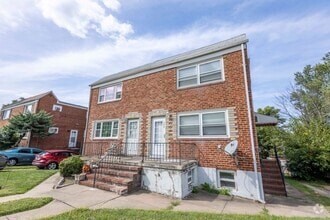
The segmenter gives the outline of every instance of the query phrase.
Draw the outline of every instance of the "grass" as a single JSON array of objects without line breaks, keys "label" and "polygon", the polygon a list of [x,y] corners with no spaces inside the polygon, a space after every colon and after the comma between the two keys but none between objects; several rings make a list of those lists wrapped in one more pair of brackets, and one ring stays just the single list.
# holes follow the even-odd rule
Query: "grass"
[{"label": "grass", "polygon": [[11,214],[29,210],[39,208],[53,201],[53,198],[49,197],[46,197],[42,198],[27,198],[16,200],[0,203],[0,216],[3,216]]},{"label": "grass", "polygon": [[166,220],[170,219],[173,220],[189,220],[193,219],[202,220],[206,219],[209,220],[220,220],[224,219],[229,220],[271,220],[288,220],[319,219],[325,219],[323,218],[310,218],[292,217],[294,218],[286,217],[281,217],[269,215],[259,214],[261,215],[249,215],[227,214],[202,213],[196,212],[183,212],[167,210],[147,210],[125,209],[100,209],[96,210],[82,209],[76,209],[69,212],[64,213],[59,215],[46,218],[43,220],[63,220],[86,219],[105,219],[109,220],[114,219],[118,219],[122,220],[126,219],[130,219],[149,220],[149,219]]},{"label": "grass", "polygon": [[226,188],[216,188],[213,186],[207,183],[203,183],[205,184],[201,184],[201,188],[206,191],[210,193],[212,193],[216,194],[229,196],[230,194],[230,190]]},{"label": "grass", "polygon": [[322,188],[323,182],[317,181],[309,182],[295,179],[290,177],[286,177],[286,182],[303,193],[309,198],[316,203],[323,205],[330,213],[330,198],[325,196],[320,195],[317,193],[312,189],[304,185],[304,183],[311,185],[315,187],[319,187]]},{"label": "grass", "polygon": [[43,181],[47,178],[56,173],[58,171],[50,170],[39,170],[34,166],[8,166],[0,172],[0,197],[11,195],[20,194],[24,193],[31,189]]}]

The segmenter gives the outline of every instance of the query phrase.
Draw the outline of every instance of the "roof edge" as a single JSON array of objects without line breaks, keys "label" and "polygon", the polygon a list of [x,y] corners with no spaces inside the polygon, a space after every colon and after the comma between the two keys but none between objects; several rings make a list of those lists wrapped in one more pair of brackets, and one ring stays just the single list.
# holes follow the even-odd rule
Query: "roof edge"
[{"label": "roof edge", "polygon": [[242,44],[247,43],[248,41],[246,34],[242,34],[235,37],[206,46],[196,49],[162,59],[146,64],[130,69],[126,70],[116,73],[108,75],[96,81],[89,86],[92,87],[102,84],[110,82],[114,80],[117,80],[125,77],[132,76],[141,72],[149,71],[160,67],[170,65],[197,57],[223,50]]}]

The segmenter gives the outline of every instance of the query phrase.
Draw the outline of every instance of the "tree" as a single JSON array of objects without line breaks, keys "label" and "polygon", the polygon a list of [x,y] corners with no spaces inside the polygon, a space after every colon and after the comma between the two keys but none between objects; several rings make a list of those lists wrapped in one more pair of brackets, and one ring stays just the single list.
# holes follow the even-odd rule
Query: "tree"
[{"label": "tree", "polygon": [[[284,130],[279,126],[264,126],[260,127],[257,127],[258,144],[260,148],[260,154],[261,158],[265,158],[269,157],[274,146],[283,146],[283,137],[285,134]],[[257,112],[264,115],[272,116],[278,119],[280,126],[285,120],[280,115],[280,109],[278,109],[272,106],[267,106],[263,108],[258,108]]]},{"label": "tree", "polygon": [[330,125],[328,122],[330,114],[330,53],[327,53],[320,63],[313,66],[307,65],[302,72],[295,73],[294,84],[289,92],[281,96],[279,100],[281,105],[290,119],[288,126],[288,135],[285,140],[286,146],[285,153],[288,160],[287,165],[293,176],[305,179],[319,178],[323,178],[330,173]]},{"label": "tree", "polygon": [[[48,130],[52,125],[52,116],[45,111],[41,111],[37,113],[21,113],[18,115],[14,116],[9,120],[9,124],[3,128],[2,136],[0,136],[0,143],[6,143],[6,145],[16,146],[29,131],[32,137],[44,137],[49,135]],[[14,144],[11,141],[16,140]]]}]

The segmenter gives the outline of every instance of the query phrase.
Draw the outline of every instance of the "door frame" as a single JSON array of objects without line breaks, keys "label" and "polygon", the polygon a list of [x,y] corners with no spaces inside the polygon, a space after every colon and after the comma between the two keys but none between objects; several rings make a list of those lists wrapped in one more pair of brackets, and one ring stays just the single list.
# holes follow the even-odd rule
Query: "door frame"
[{"label": "door frame", "polygon": [[[71,129],[70,132],[69,141],[68,146],[69,148],[73,148],[77,147],[78,134],[78,130],[76,129]],[[70,145],[72,142],[71,143],[72,133],[74,130],[76,132],[75,141],[73,146]]]},{"label": "door frame", "polygon": [[132,143],[128,141],[130,126],[129,127],[130,122],[137,122],[137,126],[136,130],[137,134],[137,141],[135,142],[135,146],[132,146],[135,148],[136,152],[135,154],[139,153],[138,152],[138,149],[140,137],[140,123],[138,118],[131,118],[133,119],[128,119],[127,122],[126,127],[127,125],[126,134],[126,142],[127,144],[128,142],[128,146],[126,143],[126,151],[127,154],[131,154],[131,151],[128,149],[130,146],[129,142],[130,143]]},{"label": "door frame", "polygon": [[[166,156],[166,117],[164,116],[155,116],[151,118],[151,146],[150,153],[151,157],[157,158],[162,158]],[[155,140],[155,123],[158,121],[162,121],[163,123],[164,136],[164,140],[165,141],[156,143]],[[160,147],[163,149],[155,149],[158,148]],[[161,145],[162,144],[164,145]]]}]

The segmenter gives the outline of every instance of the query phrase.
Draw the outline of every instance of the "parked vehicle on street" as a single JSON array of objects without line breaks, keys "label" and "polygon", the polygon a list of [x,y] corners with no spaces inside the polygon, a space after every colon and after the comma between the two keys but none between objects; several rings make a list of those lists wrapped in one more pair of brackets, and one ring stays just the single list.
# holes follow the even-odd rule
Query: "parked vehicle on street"
[{"label": "parked vehicle on street", "polygon": [[9,149],[2,151],[0,151],[0,154],[2,154],[6,156],[8,158],[7,165],[13,166],[17,164],[31,164],[37,154],[38,154],[44,151],[43,150],[38,148],[22,147],[17,147]]},{"label": "parked vehicle on street", "polygon": [[51,170],[56,169],[57,169],[60,162],[64,159],[77,154],[73,151],[69,150],[50,150],[46,151],[37,155],[36,156],[32,163],[32,165],[34,165],[38,167],[40,169],[46,168]]},{"label": "parked vehicle on street", "polygon": [[4,169],[6,166],[8,158],[4,155],[2,154],[0,154],[0,170]]}]

